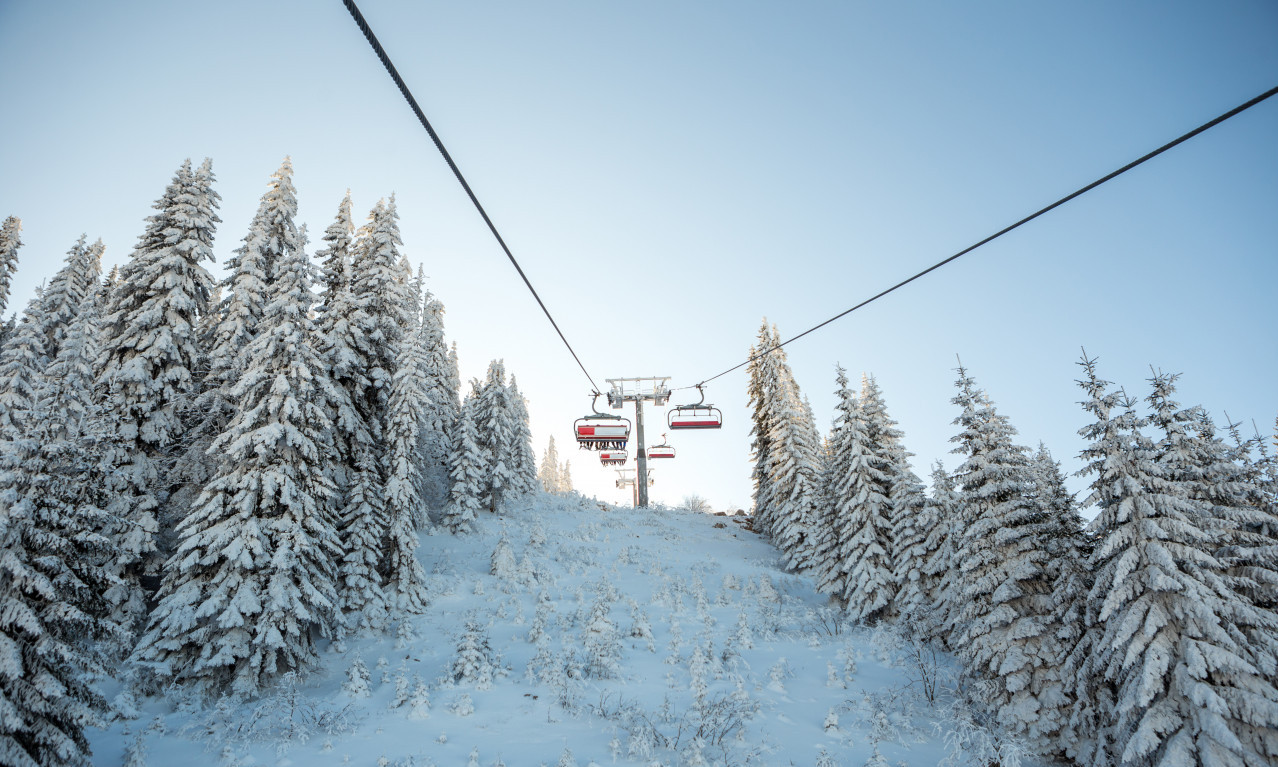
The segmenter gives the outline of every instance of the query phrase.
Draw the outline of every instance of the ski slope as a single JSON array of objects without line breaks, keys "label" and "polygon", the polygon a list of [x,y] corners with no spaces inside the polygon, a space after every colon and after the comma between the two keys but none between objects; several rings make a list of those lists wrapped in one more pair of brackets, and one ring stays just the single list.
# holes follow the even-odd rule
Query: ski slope
[{"label": "ski slope", "polygon": [[[1016,744],[999,742],[956,697],[955,662],[915,646],[894,630],[851,627],[807,579],[782,572],[776,550],[735,519],[671,509],[623,510],[576,496],[540,495],[498,517],[485,513],[471,535],[423,535],[420,552],[434,595],[426,613],[383,635],[327,644],[323,668],[285,683],[263,700],[202,706],[178,689],[136,702],[138,716],[89,731],[96,765],[509,765],[888,765],[980,764],[997,754],[1003,765],[1026,764]],[[360,684],[359,661],[367,670],[367,684]]]}]

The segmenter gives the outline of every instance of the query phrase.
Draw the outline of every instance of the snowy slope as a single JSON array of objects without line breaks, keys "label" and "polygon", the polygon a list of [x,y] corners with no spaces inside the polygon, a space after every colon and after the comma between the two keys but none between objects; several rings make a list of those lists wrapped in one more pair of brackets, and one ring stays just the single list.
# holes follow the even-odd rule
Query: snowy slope
[{"label": "snowy slope", "polygon": [[[953,697],[955,665],[946,657],[918,662],[909,643],[893,631],[849,628],[806,579],[781,572],[776,550],[731,519],[674,510],[622,510],[575,497],[540,496],[499,518],[484,514],[474,534],[425,536],[419,553],[430,576],[433,599],[426,613],[413,619],[411,635],[348,640],[344,649],[328,646],[322,668],[261,701],[204,708],[175,690],[164,698],[139,701],[139,717],[90,732],[95,764],[202,765],[580,765],[828,765],[973,763],[998,746]],[[369,671],[368,695],[353,691],[348,674],[360,659]],[[1015,764],[1014,747],[1004,744],[1003,765]],[[928,680],[938,681],[934,702],[925,695]]]}]

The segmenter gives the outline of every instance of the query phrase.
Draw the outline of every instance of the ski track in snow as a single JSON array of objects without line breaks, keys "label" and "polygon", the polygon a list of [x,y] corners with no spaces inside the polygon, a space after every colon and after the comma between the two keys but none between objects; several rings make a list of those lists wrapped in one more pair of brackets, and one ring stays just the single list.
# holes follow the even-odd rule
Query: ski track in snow
[{"label": "ski track in snow", "polygon": [[[401,642],[392,630],[384,636],[348,638],[344,653],[323,642],[322,667],[300,678],[289,701],[286,685],[248,703],[204,708],[179,693],[141,701],[139,718],[88,731],[95,765],[121,765],[127,747],[142,742],[146,765],[340,765],[424,767],[431,765],[561,765],[591,765],[698,765],[691,738],[678,723],[695,721],[693,666],[705,668],[702,712],[718,707],[745,714],[720,742],[703,744],[704,765],[815,765],[825,751],[831,765],[863,766],[877,744],[890,765],[938,765],[951,754],[955,727],[948,710],[958,665],[948,656],[938,656],[942,692],[931,706],[924,700],[907,644],[896,632],[848,626],[809,579],[782,572],[776,549],[729,518],[666,509],[636,510],[607,507],[589,499],[538,495],[501,515],[482,514],[475,533],[424,535],[418,554],[430,577],[431,601],[424,615],[412,616],[413,638]],[[587,665],[586,632],[597,604],[604,601],[619,651],[615,678],[528,679],[527,670],[540,648],[528,640],[543,593],[548,598],[542,656]],[[474,680],[454,683],[449,676],[468,619],[482,626],[496,662],[490,684],[481,669]],[[505,578],[490,574],[492,554],[504,532],[513,550],[516,572]],[[343,688],[354,659],[361,657],[370,674],[369,697],[354,697]],[[401,675],[400,692],[411,696],[418,678],[429,686],[429,711],[410,702],[392,708]],[[651,628],[652,640],[631,637],[636,615],[632,600]],[[741,615],[754,647],[741,647]],[[967,764],[965,753],[949,763]],[[832,710],[838,723],[826,729]],[[664,747],[677,737],[677,751]]]}]

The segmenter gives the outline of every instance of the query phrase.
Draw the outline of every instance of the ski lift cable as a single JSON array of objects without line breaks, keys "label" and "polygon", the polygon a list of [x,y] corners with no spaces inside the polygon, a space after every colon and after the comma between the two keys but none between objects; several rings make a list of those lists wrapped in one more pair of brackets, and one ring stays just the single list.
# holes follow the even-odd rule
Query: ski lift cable
[{"label": "ski lift cable", "polygon": [[507,245],[427,118],[396,69],[393,63],[353,0],[342,0],[345,6],[416,116],[429,135],[441,155],[461,185],[497,241],[578,365],[591,383],[593,391],[598,392],[599,388],[570,344]]},{"label": "ski lift cable", "polygon": [[1274,87],[1254,98],[1228,111],[1101,178],[1094,181],[1062,198],[943,260],[886,289],[854,306],[766,350],[757,353],[742,362],[699,383],[681,389],[698,388],[771,353],[865,306],[934,271],[1058,207],[1111,180],[1205,131],[1278,94],[1278,87]]}]

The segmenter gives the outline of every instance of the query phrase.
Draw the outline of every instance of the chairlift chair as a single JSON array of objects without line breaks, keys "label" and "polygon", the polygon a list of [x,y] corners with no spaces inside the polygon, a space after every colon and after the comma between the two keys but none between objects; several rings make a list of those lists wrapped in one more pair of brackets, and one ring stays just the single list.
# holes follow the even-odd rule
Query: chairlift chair
[{"label": "chairlift chair", "polygon": [[628,453],[623,450],[619,451],[615,450],[604,450],[600,452],[600,463],[604,466],[611,466],[624,465],[628,459]]},{"label": "chairlift chair", "polygon": [[666,435],[663,435],[663,444],[651,446],[646,449],[646,455],[649,460],[656,459],[671,459],[675,457],[675,450],[673,446],[666,444]]},{"label": "chairlift chair", "polygon": [[696,386],[701,395],[701,401],[695,404],[674,406],[667,413],[668,426],[671,430],[692,429],[717,429],[722,427],[722,414],[719,409],[711,405],[704,404],[704,391],[701,386]]},{"label": "chairlift chair", "polygon": [[[630,434],[631,426],[630,420],[624,417],[600,413],[594,407],[592,402],[593,413],[577,419],[573,425],[579,448],[591,450],[624,450]],[[596,401],[599,394],[594,394]]]}]

